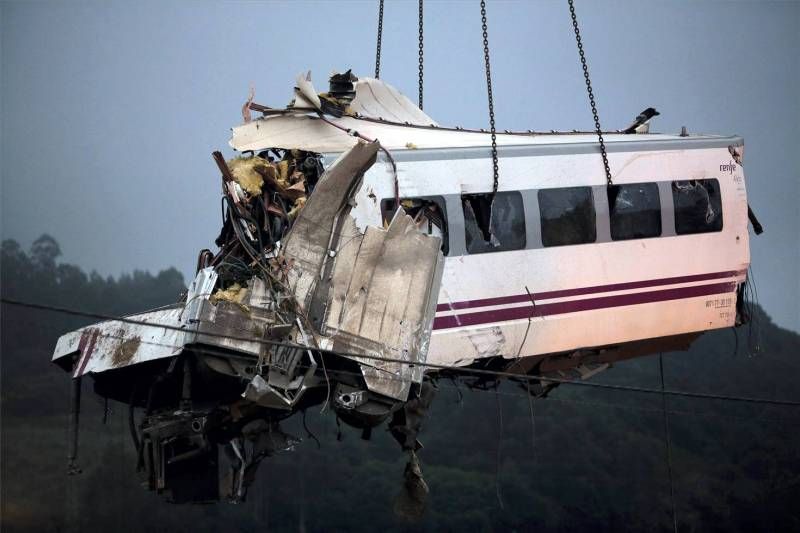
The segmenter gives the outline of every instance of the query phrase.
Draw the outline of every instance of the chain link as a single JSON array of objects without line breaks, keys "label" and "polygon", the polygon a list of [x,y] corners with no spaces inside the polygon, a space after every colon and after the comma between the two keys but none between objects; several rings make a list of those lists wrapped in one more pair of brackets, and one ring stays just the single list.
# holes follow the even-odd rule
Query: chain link
[{"label": "chain link", "polygon": [[418,19],[419,21],[418,26],[418,106],[422,111],[423,107],[423,0],[419,0],[418,7]]},{"label": "chain link", "polygon": [[380,74],[381,48],[382,40],[383,19],[384,11],[384,0],[379,0],[379,11],[378,18],[377,39],[376,54],[375,67],[375,78],[379,80]]},{"label": "chain link", "polygon": [[610,186],[613,184],[605,145],[594,96],[591,84],[590,77],[575,10],[573,0],[568,0],[569,8],[576,40],[579,55],[582,67],[589,100],[593,116],[606,176],[607,185]]},{"label": "chain link", "polygon": [[490,126],[492,149],[493,177],[493,184],[492,195],[497,194],[499,179],[499,167],[497,149],[495,120],[491,74],[486,10],[485,0],[481,0],[480,4],[481,10],[483,43],[486,75]]}]

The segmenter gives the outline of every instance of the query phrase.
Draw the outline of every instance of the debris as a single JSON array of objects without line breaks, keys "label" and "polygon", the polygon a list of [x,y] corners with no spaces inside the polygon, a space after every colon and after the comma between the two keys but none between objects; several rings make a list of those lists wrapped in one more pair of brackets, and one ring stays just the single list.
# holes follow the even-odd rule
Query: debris
[{"label": "debris", "polygon": [[211,302],[216,304],[221,301],[231,302],[239,305],[243,305],[243,301],[247,294],[247,289],[241,286],[237,283],[235,283],[226,289],[218,289],[210,298]]},{"label": "debris", "polygon": [[257,157],[243,158],[239,157],[228,161],[228,165],[231,170],[234,179],[246,192],[252,196],[260,194],[264,183],[264,179],[262,174],[267,174],[269,169],[273,169],[267,160]]},{"label": "debris", "polygon": [[329,91],[328,95],[341,103],[348,104],[354,100],[356,96],[356,92],[355,83],[359,80],[356,76],[352,74],[352,70],[348,69],[345,73],[339,74],[333,73],[329,79]]},{"label": "debris", "polygon": [[394,511],[397,516],[412,522],[419,520],[424,514],[426,507],[427,499],[429,492],[429,487],[423,478],[421,468],[416,453],[412,451],[409,454],[409,460],[405,467],[404,476],[404,482],[400,492],[395,500],[394,507]]},{"label": "debris", "polygon": [[306,201],[306,196],[301,196],[303,197],[298,197],[294,204],[293,208],[291,210],[288,214],[289,220],[294,220],[305,205]]},{"label": "debris", "polygon": [[243,121],[245,124],[250,122],[252,119],[250,112],[254,97],[255,93],[255,88],[251,83],[248,94],[248,98],[242,108]]},{"label": "debris", "polygon": [[642,133],[649,133],[649,123],[652,118],[661,115],[654,107],[649,107],[644,110],[634,119],[633,123],[621,132],[627,134]]}]

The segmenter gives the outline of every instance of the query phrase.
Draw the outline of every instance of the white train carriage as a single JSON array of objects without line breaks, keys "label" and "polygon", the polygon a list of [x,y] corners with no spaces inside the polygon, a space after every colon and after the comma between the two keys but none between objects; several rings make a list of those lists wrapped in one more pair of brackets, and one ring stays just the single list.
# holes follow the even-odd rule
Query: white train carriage
[{"label": "white train carriage", "polygon": [[[749,262],[747,198],[742,167],[732,160],[731,151],[742,149],[741,137],[641,135],[611,135],[606,141],[614,185],[608,188],[595,140],[588,135],[544,136],[527,145],[504,146],[501,134],[499,152],[501,169],[498,193],[488,215],[488,194],[492,185],[491,157],[487,147],[393,150],[399,174],[399,196],[407,206],[430,206],[443,217],[427,221],[432,232],[442,233],[445,241],[445,265],[428,358],[429,363],[460,366],[479,358],[500,355],[510,359],[689,333],[735,325],[738,289],[745,280]],[[376,168],[368,174],[354,213],[365,224],[374,224],[394,206],[392,182],[384,169]]]},{"label": "white train carriage", "polygon": [[613,185],[608,187],[596,136],[589,133],[557,133],[497,134],[500,185],[489,215],[488,195],[492,189],[491,137],[485,132],[440,127],[391,87],[372,79],[357,82],[356,116],[326,119],[294,113],[271,115],[233,129],[232,147],[245,152],[278,146],[326,153],[328,162],[355,143],[357,137],[378,139],[392,156],[397,166],[375,164],[367,173],[352,212],[360,228],[389,220],[397,195],[411,213],[425,218],[430,231],[444,236],[445,265],[428,358],[430,364],[462,366],[484,357],[520,358],[681,335],[735,325],[737,302],[749,265],[748,206],[742,165],[743,139],[736,136],[607,133],[605,137]]},{"label": "white train carriage", "polygon": [[[557,383],[556,374],[576,371],[582,379],[622,358],[683,347],[703,331],[731,326],[744,319],[740,305],[749,264],[748,207],[742,166],[743,144],[741,137],[606,133],[610,184],[595,135],[587,133],[498,134],[499,177],[496,192],[489,134],[440,127],[393,88],[377,80],[358,79],[346,102],[318,92],[301,75],[293,104],[288,109],[259,108],[266,115],[233,128],[232,148],[260,156],[234,160],[230,164],[261,168],[263,179],[237,178],[219,151],[214,155],[223,177],[226,211],[216,253],[201,251],[197,275],[183,301],[171,307],[92,325],[61,336],[52,359],[73,375],[70,466],[75,466],[81,376],[91,375],[99,395],[128,403],[133,439],[140,458],[146,458],[150,489],[171,494],[172,501],[212,501],[219,498],[217,447],[223,445],[237,457],[230,498],[241,501],[246,488],[245,473],[272,451],[264,438],[245,460],[245,434],[281,434],[277,422],[310,406],[329,402],[339,419],[366,432],[388,419],[391,432],[411,458],[406,471],[419,476],[416,434],[434,391],[426,377],[438,372],[474,379],[474,363],[530,383],[529,393],[542,397]],[[304,196],[293,197],[295,213],[270,206],[293,188]],[[279,169],[301,168],[305,171],[292,186],[278,181]],[[134,413],[138,406],[145,413],[137,431]],[[169,465],[189,459],[192,465],[174,470]],[[381,149],[383,164],[373,164]]]}]

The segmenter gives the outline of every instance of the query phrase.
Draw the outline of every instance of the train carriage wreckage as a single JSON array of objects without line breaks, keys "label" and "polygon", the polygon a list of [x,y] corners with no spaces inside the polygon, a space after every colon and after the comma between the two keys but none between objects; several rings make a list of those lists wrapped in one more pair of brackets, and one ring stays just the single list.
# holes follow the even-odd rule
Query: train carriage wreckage
[{"label": "train carriage wreckage", "polygon": [[[222,176],[224,218],[216,250],[199,253],[197,274],[180,304],[89,326],[60,337],[52,359],[74,377],[73,429],[76,433],[81,377],[92,376],[97,394],[130,404],[130,433],[149,487],[177,502],[243,499],[260,460],[299,442],[281,430],[279,421],[316,404],[365,433],[385,421],[409,458],[405,474],[409,510],[420,509],[427,491],[416,454],[421,421],[433,395],[435,378],[459,376],[478,387],[495,377],[468,372],[476,367],[500,371],[525,384],[532,395],[544,396],[563,379],[585,379],[621,359],[684,347],[705,330],[738,325],[748,319],[743,296],[749,259],[747,202],[742,168],[743,142],[739,137],[649,134],[647,123],[657,112],[648,109],[627,130],[606,133],[605,144],[615,181],[606,184],[595,138],[589,133],[498,133],[497,150],[504,168],[498,190],[490,190],[491,159],[489,133],[441,127],[398,91],[378,79],[357,78],[349,72],[331,77],[329,93],[317,93],[308,74],[298,77],[293,102],[281,110],[246,102],[243,124],[234,128],[230,145],[243,155],[226,161],[218,151],[213,154]],[[77,436],[75,432],[70,467],[75,469]],[[218,479],[222,463],[230,465],[226,478]]]}]

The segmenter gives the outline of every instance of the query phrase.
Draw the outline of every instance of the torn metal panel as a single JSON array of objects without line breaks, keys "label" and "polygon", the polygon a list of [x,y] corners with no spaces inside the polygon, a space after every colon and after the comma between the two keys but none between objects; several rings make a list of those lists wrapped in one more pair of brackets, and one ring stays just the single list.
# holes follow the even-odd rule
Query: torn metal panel
[{"label": "torn metal panel", "polygon": [[367,143],[359,142],[346,153],[342,154],[321,177],[314,192],[309,198],[304,209],[295,221],[289,233],[284,240],[282,254],[294,263],[289,272],[289,281],[300,308],[307,311],[310,306],[310,297],[320,277],[325,260],[328,256],[334,232],[334,228],[340,212],[357,189],[364,173],[374,161],[379,147],[378,143]]},{"label": "torn metal panel", "polygon": [[[337,352],[353,352],[412,362],[425,362],[432,324],[435,301],[441,279],[443,257],[440,250],[441,242],[439,238],[424,234],[417,229],[411,217],[398,209],[387,230],[369,226],[360,243],[348,242],[344,245],[352,250],[336,256],[326,317],[321,333],[333,339],[333,350]],[[355,357],[361,364],[369,389],[394,398],[403,399],[407,398],[411,383],[421,381],[422,367],[400,363]],[[351,251],[357,247],[357,254]]]},{"label": "torn metal panel", "polygon": [[202,299],[196,309],[196,314],[186,317],[187,323],[192,324],[192,334],[186,342],[200,343],[236,351],[256,356],[266,356],[270,346],[262,342],[281,326],[285,326],[274,311],[276,301],[264,280],[258,277],[250,279],[248,288],[241,288],[235,293],[236,299],[232,300],[228,298],[231,294],[231,289],[221,292],[226,296],[214,297],[220,295],[220,290],[216,291],[210,298]]},{"label": "torn metal panel", "polygon": [[423,126],[434,126],[438,125],[432,118],[425,113],[413,102],[394,87],[380,80],[371,78],[360,78],[355,84],[356,96],[349,106],[351,113],[366,117]]},{"label": "torn metal panel", "polygon": [[300,108],[304,107],[309,108],[313,108],[319,110],[323,108],[318,94],[311,81],[311,73],[309,70],[307,73],[298,75],[296,80],[295,99],[291,106]]},{"label": "torn metal panel", "polygon": [[[360,185],[362,175],[375,160],[379,144],[359,142],[335,162],[320,179],[316,189],[285,240],[283,255],[294,261],[289,273],[289,281],[300,309],[310,314],[312,323],[320,324],[321,343],[336,353],[354,353],[408,361],[425,362],[443,262],[440,239],[422,233],[403,211],[398,211],[387,230],[368,226],[363,236],[356,228],[347,205]],[[420,382],[423,368],[400,363],[391,363],[355,357],[361,364],[369,389],[396,399],[406,399],[412,382]]]}]

